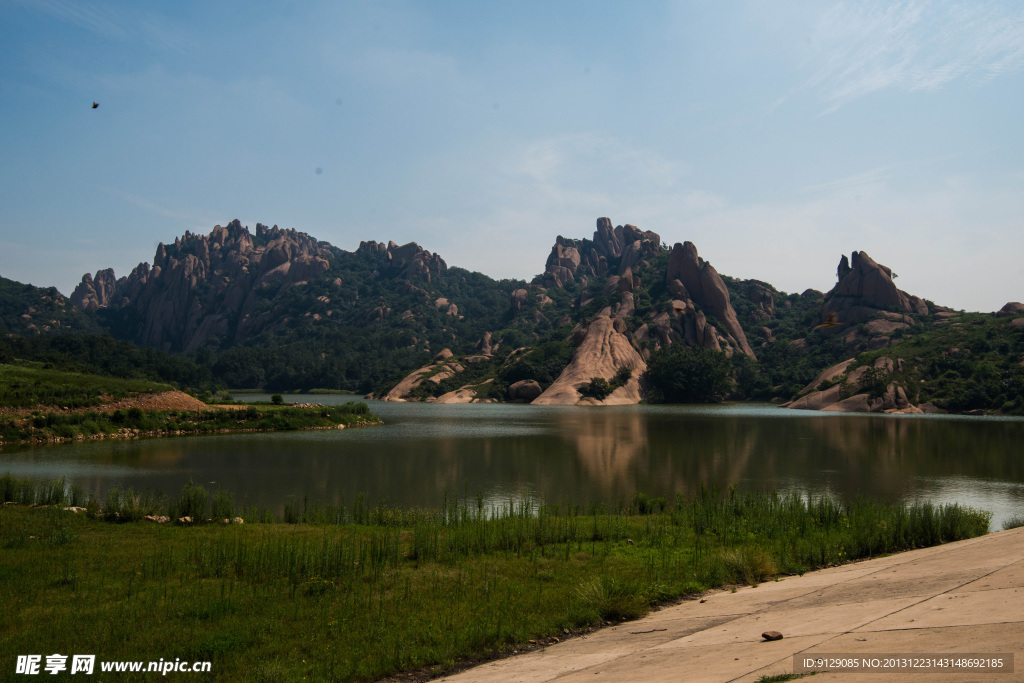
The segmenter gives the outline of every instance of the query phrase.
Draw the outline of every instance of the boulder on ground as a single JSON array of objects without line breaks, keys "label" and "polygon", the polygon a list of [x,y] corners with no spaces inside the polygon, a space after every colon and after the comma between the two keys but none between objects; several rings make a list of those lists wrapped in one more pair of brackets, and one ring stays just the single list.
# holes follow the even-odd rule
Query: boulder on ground
[{"label": "boulder on ground", "polygon": [[1024,303],[1018,302],[1007,302],[996,314],[997,316],[1004,317],[1018,316],[1024,314]]},{"label": "boulder on ground", "polygon": [[540,396],[543,391],[539,383],[534,380],[521,380],[514,383],[508,387],[508,396],[510,400],[518,402],[524,402],[528,403]]}]

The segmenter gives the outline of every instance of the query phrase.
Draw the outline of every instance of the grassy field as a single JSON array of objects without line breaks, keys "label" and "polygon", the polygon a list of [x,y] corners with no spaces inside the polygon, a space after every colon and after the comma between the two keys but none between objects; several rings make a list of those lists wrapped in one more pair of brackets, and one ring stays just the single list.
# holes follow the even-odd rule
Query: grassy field
[{"label": "grassy field", "polygon": [[[887,506],[863,500],[848,506],[832,500],[706,490],[697,499],[669,502],[637,494],[627,506],[537,507],[524,503],[496,510],[447,502],[438,510],[400,509],[354,501],[348,506],[297,505],[285,510],[286,523],[261,510],[238,511],[229,495],[190,485],[170,500],[119,490],[96,502],[62,482],[38,483],[0,477],[0,495],[14,503],[0,509],[0,586],[4,616],[0,624],[3,675],[13,677],[15,654],[96,654],[98,659],[211,661],[213,681],[371,680],[399,672],[440,673],[463,661],[503,655],[608,622],[639,617],[655,605],[721,585],[752,583],[849,560],[979,535],[987,531],[989,514],[953,506]],[[161,524],[131,520],[158,511],[219,518],[243,511],[245,524]],[[88,509],[78,514],[61,509],[73,501]]]},{"label": "grassy field", "polygon": [[368,411],[366,403],[350,403],[345,405],[314,408],[262,405],[251,405],[239,410],[216,409],[189,411],[142,411],[138,407],[109,413],[93,411],[67,413],[39,412],[32,416],[20,419],[0,418],[0,443],[43,442],[88,438],[184,435],[233,431],[281,431],[303,429],[330,428],[376,423],[381,420]]},{"label": "grassy field", "polygon": [[137,379],[126,379],[48,369],[42,363],[23,363],[19,364],[0,364],[0,407],[27,408],[43,405],[71,408],[79,408],[99,405],[109,399],[101,397],[123,398],[138,393],[169,391],[175,387],[154,381]]},{"label": "grassy field", "polygon": [[[52,442],[86,438],[153,436],[195,434],[230,431],[274,431],[336,427],[379,422],[364,403],[351,403],[339,406],[305,407],[265,404],[195,410],[143,410],[137,407],[115,410],[98,410],[99,406],[110,401],[145,394],[170,391],[175,387],[146,380],[124,379],[49,369],[38,363],[0,364],[0,409],[21,409],[21,414],[0,416],[0,443]],[[26,408],[36,409],[28,416]]]}]

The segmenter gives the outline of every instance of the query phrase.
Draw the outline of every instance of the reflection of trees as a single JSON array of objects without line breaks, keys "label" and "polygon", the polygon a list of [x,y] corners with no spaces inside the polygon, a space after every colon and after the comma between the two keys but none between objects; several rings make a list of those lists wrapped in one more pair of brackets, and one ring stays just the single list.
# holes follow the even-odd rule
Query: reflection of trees
[{"label": "reflection of trees", "polygon": [[[477,423],[454,410],[430,414],[430,405],[406,423],[408,435],[396,439],[387,427],[341,432],[262,434],[96,442],[29,449],[6,449],[0,458],[0,473],[5,461],[36,479],[52,478],[64,473],[98,496],[117,483],[140,490],[151,488],[175,496],[189,478],[213,490],[218,484],[235,493],[236,501],[277,506],[293,495],[334,504],[351,504],[357,493],[403,505],[437,506],[444,495],[473,498],[478,492],[490,499],[534,490],[548,501],[583,503],[594,500],[613,501],[639,490],[652,495],[697,494],[702,484],[749,489],[797,489],[815,492],[830,491],[847,499],[862,493],[891,500],[927,493],[916,480],[952,476],[1013,482],[1024,482],[1024,459],[1018,454],[1024,439],[1024,421],[945,419],[858,415],[735,415],[727,411],[637,407],[586,409],[517,406],[496,408]],[[439,417],[452,422],[452,430],[419,431],[419,426],[437,426]]]}]

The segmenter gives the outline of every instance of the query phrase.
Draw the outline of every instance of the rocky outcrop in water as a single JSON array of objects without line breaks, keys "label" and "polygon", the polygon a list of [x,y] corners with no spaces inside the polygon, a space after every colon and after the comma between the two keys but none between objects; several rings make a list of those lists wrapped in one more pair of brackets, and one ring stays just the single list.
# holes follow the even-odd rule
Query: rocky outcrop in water
[{"label": "rocky outcrop in water", "polygon": [[463,365],[456,360],[452,360],[453,356],[450,350],[444,349],[434,357],[431,363],[412,372],[381,397],[381,401],[395,401],[400,402],[410,400],[410,393],[425,382],[431,382],[438,386],[443,380],[453,377],[465,369]]},{"label": "rocky outcrop in water", "polygon": [[800,397],[782,406],[793,409],[838,412],[920,413],[922,409],[911,404],[908,398],[907,390],[891,377],[903,368],[904,360],[879,357],[870,365],[859,365],[851,358],[824,370],[802,390]]},{"label": "rocky outcrop in water", "polygon": [[508,388],[508,398],[514,402],[522,402],[529,403],[539,397],[543,392],[541,385],[536,380],[522,380],[512,383]]}]

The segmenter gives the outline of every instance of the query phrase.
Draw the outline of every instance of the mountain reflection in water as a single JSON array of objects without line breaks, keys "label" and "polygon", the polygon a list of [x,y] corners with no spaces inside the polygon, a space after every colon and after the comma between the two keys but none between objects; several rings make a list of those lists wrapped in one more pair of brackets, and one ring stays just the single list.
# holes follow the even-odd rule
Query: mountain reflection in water
[{"label": "mountain reflection in water", "polygon": [[[1024,420],[922,416],[892,416],[807,413],[760,405],[583,408],[512,405],[446,405],[371,402],[371,408],[385,420],[385,426],[362,429],[95,442],[0,450],[0,472],[39,479],[67,476],[99,496],[115,484],[175,494],[189,478],[209,488],[221,486],[235,493],[236,501],[280,508],[290,496],[334,504],[351,503],[359,493],[397,505],[437,506],[445,495],[473,498],[480,493],[489,505],[526,497],[557,503],[614,502],[641,491],[654,496],[697,495],[702,485],[834,495],[848,500],[862,494],[890,501],[958,502],[994,511],[994,529],[1003,518],[1024,512],[1024,461],[1019,454],[1024,438]],[[288,400],[344,403],[352,396],[293,396]]]}]

